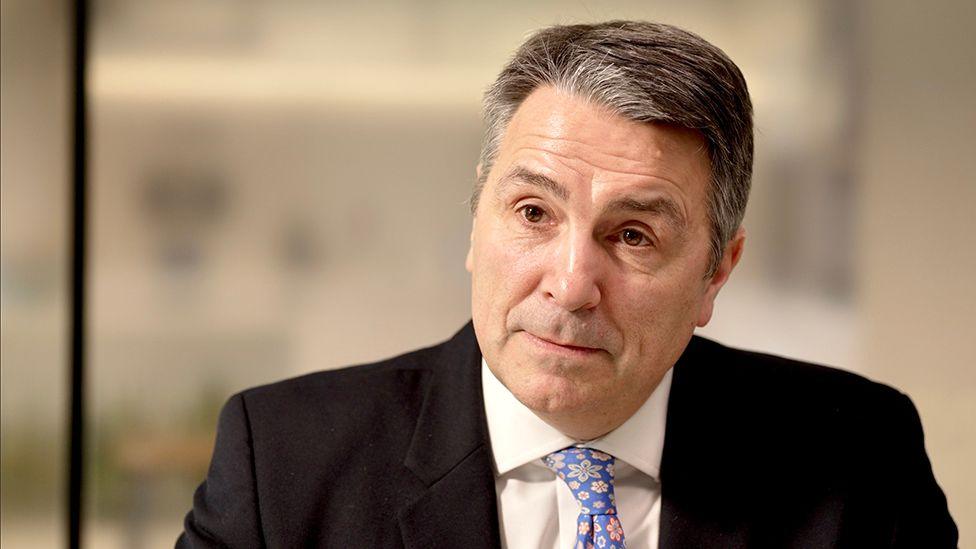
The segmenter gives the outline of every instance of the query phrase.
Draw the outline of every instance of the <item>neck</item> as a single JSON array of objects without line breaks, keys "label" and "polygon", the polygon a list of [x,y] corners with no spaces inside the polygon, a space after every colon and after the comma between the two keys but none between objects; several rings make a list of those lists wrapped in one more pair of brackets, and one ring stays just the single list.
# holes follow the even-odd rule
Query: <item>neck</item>
[{"label": "neck", "polygon": [[637,412],[644,401],[622,410],[607,411],[606,409],[553,413],[535,410],[532,411],[542,420],[568,437],[581,441],[587,441],[599,438],[618,428]]}]

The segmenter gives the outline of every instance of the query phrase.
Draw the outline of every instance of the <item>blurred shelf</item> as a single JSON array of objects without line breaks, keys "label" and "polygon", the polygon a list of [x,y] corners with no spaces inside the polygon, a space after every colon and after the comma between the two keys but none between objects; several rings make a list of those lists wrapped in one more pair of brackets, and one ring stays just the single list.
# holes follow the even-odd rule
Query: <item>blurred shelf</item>
[{"label": "blurred shelf", "polygon": [[97,102],[165,103],[284,108],[331,108],[336,106],[390,108],[424,107],[435,108],[478,108],[484,86],[491,81],[497,68],[485,68],[454,66],[338,66],[288,62],[250,57],[101,55],[92,60],[91,86],[93,99]]}]

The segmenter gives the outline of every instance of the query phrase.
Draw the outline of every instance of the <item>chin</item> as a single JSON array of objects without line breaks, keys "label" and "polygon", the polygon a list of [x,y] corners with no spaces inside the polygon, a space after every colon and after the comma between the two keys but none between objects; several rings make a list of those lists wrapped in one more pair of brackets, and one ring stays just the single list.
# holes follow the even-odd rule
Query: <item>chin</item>
[{"label": "chin", "polygon": [[532,411],[542,414],[570,414],[584,410],[594,400],[588,396],[592,391],[578,381],[562,375],[557,372],[535,372],[527,376],[521,376],[506,385],[516,398]]}]

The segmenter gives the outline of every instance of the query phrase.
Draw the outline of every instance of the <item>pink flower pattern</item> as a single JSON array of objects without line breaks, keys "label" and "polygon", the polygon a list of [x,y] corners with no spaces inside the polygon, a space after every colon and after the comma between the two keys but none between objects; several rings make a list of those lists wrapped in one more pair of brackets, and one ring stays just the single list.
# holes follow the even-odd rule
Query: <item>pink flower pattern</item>
[{"label": "pink flower pattern", "polygon": [[599,478],[600,476],[599,472],[603,470],[603,466],[595,464],[588,460],[583,460],[578,463],[571,463],[567,465],[571,471],[568,476],[571,478],[576,478],[581,482],[585,482],[591,478]]}]

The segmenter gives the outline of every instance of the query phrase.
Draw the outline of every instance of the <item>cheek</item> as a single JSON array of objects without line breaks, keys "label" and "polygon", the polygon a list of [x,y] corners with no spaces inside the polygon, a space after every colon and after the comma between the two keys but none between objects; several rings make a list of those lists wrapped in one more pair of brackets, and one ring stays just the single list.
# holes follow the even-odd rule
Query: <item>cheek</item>
[{"label": "cheek", "polygon": [[544,263],[542,250],[537,246],[522,241],[504,238],[504,231],[500,229],[485,234],[476,248],[477,259],[476,266],[478,278],[483,279],[486,286],[490,286],[497,297],[503,299],[515,297],[511,294],[523,293],[532,286],[539,272],[539,267]]},{"label": "cheek", "polygon": [[484,324],[490,323],[494,325],[502,326],[509,311],[531,293],[536,284],[539,263],[535,250],[530,250],[499,238],[495,234],[487,233],[475,239],[473,247],[472,289],[473,307],[473,315]]},{"label": "cheek", "polygon": [[687,283],[687,279],[681,277],[645,276],[635,281],[620,286],[625,289],[615,301],[616,314],[611,315],[620,319],[624,333],[630,334],[631,351],[639,356],[655,356],[664,352],[673,345],[686,340],[694,329],[702,293],[701,289],[696,285]]}]

